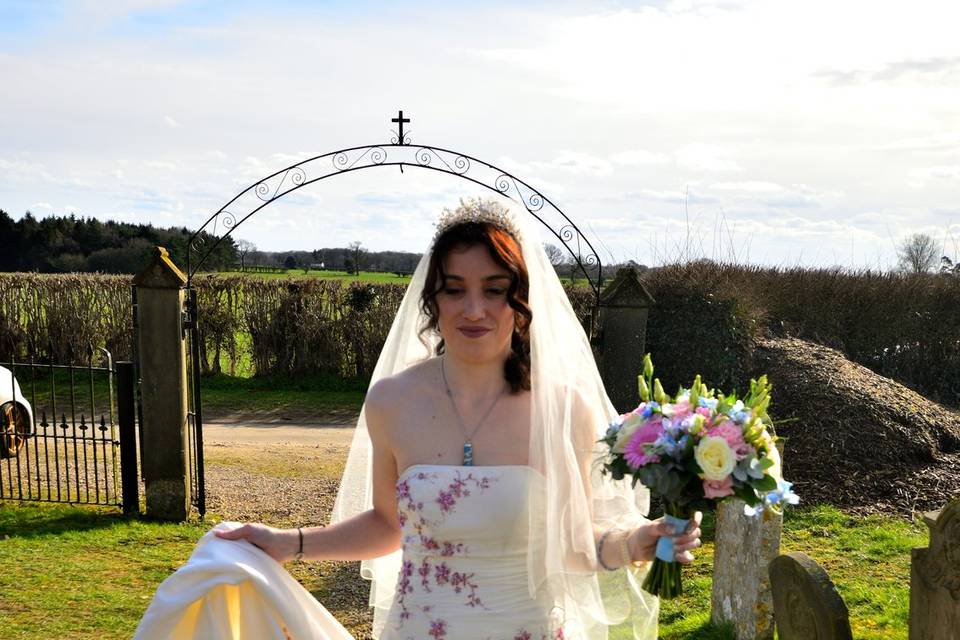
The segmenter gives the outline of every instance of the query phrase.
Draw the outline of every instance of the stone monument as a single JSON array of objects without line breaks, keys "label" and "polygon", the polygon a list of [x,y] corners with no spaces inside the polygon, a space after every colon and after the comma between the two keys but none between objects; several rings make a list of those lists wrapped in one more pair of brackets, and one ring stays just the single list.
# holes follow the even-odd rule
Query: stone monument
[{"label": "stone monument", "polygon": [[827,574],[814,560],[799,551],[776,557],[769,565],[769,570],[778,635],[781,640],[852,640],[847,607]]},{"label": "stone monument", "polygon": [[960,640],[960,499],[956,499],[938,512],[924,513],[924,520],[930,530],[930,542],[928,548],[914,548],[911,554],[910,611],[909,640]]}]

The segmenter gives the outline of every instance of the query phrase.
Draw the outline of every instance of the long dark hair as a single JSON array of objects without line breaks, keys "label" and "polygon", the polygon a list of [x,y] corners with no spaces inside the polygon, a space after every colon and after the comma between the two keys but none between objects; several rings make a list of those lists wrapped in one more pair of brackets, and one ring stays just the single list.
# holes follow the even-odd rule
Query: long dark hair
[{"label": "long dark hair", "polygon": [[[485,246],[494,262],[509,272],[511,280],[507,293],[507,301],[514,311],[515,326],[511,339],[511,352],[504,365],[504,375],[513,393],[530,389],[530,344],[529,329],[533,314],[528,304],[529,292],[529,277],[519,244],[510,233],[491,223],[470,221],[456,224],[445,230],[435,241],[420,302],[421,309],[427,318],[427,323],[421,330],[421,334],[431,330],[437,330],[439,315],[436,296],[446,285],[446,275],[443,269],[444,259],[456,248],[468,249],[477,245]],[[436,348],[436,355],[444,354],[445,346],[442,337]]]}]

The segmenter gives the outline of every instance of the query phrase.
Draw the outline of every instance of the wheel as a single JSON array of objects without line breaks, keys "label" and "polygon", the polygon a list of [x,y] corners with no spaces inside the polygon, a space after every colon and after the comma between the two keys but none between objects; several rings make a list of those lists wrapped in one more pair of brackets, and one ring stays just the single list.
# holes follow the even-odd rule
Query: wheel
[{"label": "wheel", "polygon": [[0,406],[0,458],[11,458],[16,456],[25,443],[27,438],[31,431],[31,426],[29,422],[29,415],[23,406],[14,402],[7,402]]}]

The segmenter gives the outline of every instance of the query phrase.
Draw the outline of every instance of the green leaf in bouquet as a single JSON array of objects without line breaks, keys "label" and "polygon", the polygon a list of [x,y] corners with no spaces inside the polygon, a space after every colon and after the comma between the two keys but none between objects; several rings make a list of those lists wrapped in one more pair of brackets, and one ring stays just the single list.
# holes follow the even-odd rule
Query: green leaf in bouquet
[{"label": "green leaf in bouquet", "polygon": [[774,462],[770,457],[764,457],[759,460],[759,465],[761,469],[765,471],[769,469],[774,466]]},{"label": "green leaf in bouquet", "polygon": [[[691,456],[687,461],[687,466],[689,471],[698,477],[702,475],[703,471],[701,467],[697,461],[695,457]],[[693,447],[692,440],[691,438],[690,441],[689,446]]]},{"label": "green leaf in bouquet", "polygon": [[754,488],[747,484],[734,487],[734,495],[750,506],[754,506],[760,503],[761,500]]},{"label": "green leaf in bouquet", "polygon": [[752,481],[751,484],[756,491],[765,493],[771,491],[776,490],[778,485],[776,479],[766,473],[761,479]]}]

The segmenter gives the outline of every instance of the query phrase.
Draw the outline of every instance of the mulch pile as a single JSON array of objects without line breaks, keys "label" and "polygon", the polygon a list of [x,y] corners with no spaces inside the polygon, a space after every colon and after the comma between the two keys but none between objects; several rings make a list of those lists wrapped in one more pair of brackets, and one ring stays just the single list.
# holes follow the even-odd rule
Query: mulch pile
[{"label": "mulch pile", "polygon": [[755,371],[766,373],[773,386],[773,399],[770,411],[778,435],[786,439],[784,455],[784,476],[795,483],[795,489],[806,504],[828,503],[860,513],[877,512],[908,514],[940,508],[960,494],[960,412],[944,407],[894,381],[846,359],[839,351],[797,339],[781,338],[760,340],[755,355]]}]

